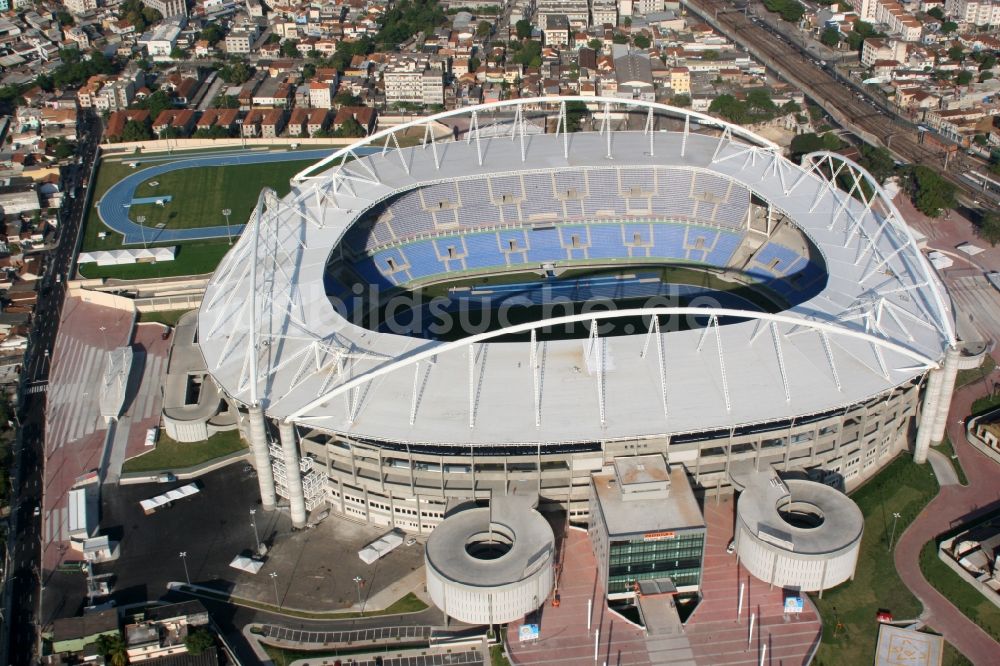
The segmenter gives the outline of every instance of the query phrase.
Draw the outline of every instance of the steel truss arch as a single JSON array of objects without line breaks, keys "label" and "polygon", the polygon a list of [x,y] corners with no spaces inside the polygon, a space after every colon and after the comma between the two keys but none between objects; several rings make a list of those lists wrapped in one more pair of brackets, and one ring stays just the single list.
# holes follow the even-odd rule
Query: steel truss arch
[{"label": "steel truss arch", "polygon": [[[334,388],[286,416],[284,421],[292,422],[346,391],[350,391],[379,377],[453,351],[462,349],[502,337],[526,333],[533,333],[539,329],[586,322],[633,317],[654,318],[670,316],[691,316],[712,318],[717,337],[718,318],[752,319],[771,325],[782,324],[813,330],[823,336],[840,335],[865,341],[878,348],[896,352],[929,369],[940,367],[938,361],[897,343],[857,330],[825,322],[808,320],[778,313],[768,313],[726,308],[684,307],[659,307],[580,313],[509,326],[429,347],[365,372]],[[703,336],[714,326],[705,326]],[[776,327],[772,329],[777,340]]]}]

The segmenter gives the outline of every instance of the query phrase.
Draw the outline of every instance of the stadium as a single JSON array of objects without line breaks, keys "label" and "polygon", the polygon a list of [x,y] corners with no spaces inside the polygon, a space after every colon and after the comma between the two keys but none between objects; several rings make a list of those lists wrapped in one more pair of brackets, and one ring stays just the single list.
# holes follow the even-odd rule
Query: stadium
[{"label": "stadium", "polygon": [[637,100],[568,97],[513,100],[449,111],[386,129],[345,148],[297,175],[286,198],[265,189],[243,235],[214,273],[199,314],[198,340],[213,380],[244,417],[266,508],[285,496],[297,526],[321,503],[348,517],[416,532],[429,532],[456,502],[487,499],[515,484],[535,487],[542,506],[561,506],[573,521],[587,521],[590,478],[617,458],[658,454],[686,469],[698,493],[729,493],[736,468],[793,473],[843,489],[852,488],[910,445],[920,461],[930,442],[941,440],[958,360],[947,293],[880,184],[848,158],[825,152],[806,155],[799,166],[783,156],[780,147],[745,129],[696,112]]}]

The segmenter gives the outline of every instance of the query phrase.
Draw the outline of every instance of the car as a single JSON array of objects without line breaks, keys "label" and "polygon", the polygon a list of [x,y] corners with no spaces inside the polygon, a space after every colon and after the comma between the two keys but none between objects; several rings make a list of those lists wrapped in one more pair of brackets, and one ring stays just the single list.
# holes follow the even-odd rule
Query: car
[{"label": "car", "polygon": [[413,537],[409,537],[405,542],[406,547],[407,546],[411,546],[415,544],[417,539]]},{"label": "car", "polygon": [[736,548],[735,544],[735,540],[733,539],[734,540],[730,540],[727,546],[726,550],[727,554],[732,554],[734,553]]},{"label": "car", "polygon": [[39,506],[35,506],[33,512],[33,516],[35,517],[39,517],[41,512],[41,507]]}]

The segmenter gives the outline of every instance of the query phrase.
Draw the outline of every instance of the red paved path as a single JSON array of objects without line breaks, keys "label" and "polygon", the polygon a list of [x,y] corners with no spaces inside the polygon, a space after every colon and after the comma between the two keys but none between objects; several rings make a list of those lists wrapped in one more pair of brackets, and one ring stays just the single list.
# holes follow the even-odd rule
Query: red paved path
[{"label": "red paved path", "polygon": [[924,606],[923,620],[940,633],[975,665],[1000,664],[1000,645],[974,623],[967,618],[923,578],[919,565],[919,553],[925,543],[959,523],[966,522],[970,517],[996,507],[1000,494],[1000,467],[968,443],[965,438],[964,427],[957,422],[969,414],[973,400],[982,393],[982,385],[978,383],[956,392],[952,403],[948,433],[970,484],[966,487],[956,485],[944,486],[900,538],[894,552],[894,562],[904,583],[918,598]]},{"label": "red paved path", "polygon": [[[696,663],[708,666],[741,664],[757,666],[763,644],[767,644],[767,663],[773,665],[804,664],[820,637],[822,623],[808,600],[805,612],[797,617],[783,615],[784,592],[755,579],[737,565],[735,556],[726,554],[726,547],[733,535],[734,521],[733,499],[729,497],[716,504],[714,499],[705,499],[704,513],[708,532],[702,588],[703,598],[685,626],[684,633]],[[587,600],[603,599],[604,591],[598,579],[595,560],[586,534],[578,530],[570,530],[559,586],[561,605],[555,609],[548,602],[543,608],[538,642],[521,645],[517,639],[520,622],[508,626],[509,650],[514,664],[594,664],[594,633],[586,631]],[[592,621],[601,628],[598,664],[619,665],[651,664],[652,660],[646,646],[644,632],[602,605],[593,610]],[[743,613],[737,622],[737,606],[741,579],[746,584]],[[756,614],[754,636],[748,647],[750,611]],[[670,653],[679,661],[683,653]],[[656,658],[666,657],[661,651]]]}]

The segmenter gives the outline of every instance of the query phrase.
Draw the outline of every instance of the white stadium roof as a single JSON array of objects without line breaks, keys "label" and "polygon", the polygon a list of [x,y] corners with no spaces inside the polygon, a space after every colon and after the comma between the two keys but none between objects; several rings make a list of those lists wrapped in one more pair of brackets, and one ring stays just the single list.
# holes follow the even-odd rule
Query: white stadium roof
[{"label": "white stadium roof", "polygon": [[[684,131],[614,131],[531,135],[519,132],[523,112],[548,105],[559,115],[559,98],[513,101],[441,114],[378,133],[322,162],[330,168],[317,176],[301,173],[291,193],[282,200],[265,190],[247,229],[219,267],[208,288],[199,317],[199,339],[209,369],[226,392],[245,404],[261,404],[270,416],[365,439],[450,445],[487,445],[579,442],[709,430],[817,414],[880,395],[936,366],[953,337],[951,309],[942,285],[923,257],[898,212],[876,183],[853,162],[827,152],[807,156],[802,168],[782,157],[778,148],[740,128],[691,112],[637,101],[584,99],[599,109],[670,114],[684,120]],[[324,273],[330,254],[350,225],[376,204],[400,192],[444,181],[527,171],[661,166],[711,172],[744,186],[792,219],[822,253],[830,277],[822,293],[779,314],[699,309],[698,314],[746,317],[742,322],[693,330],[532,343],[493,342],[507,330],[445,342],[373,332],[350,323],[337,313],[324,292]],[[394,150],[395,132],[451,119],[468,120],[497,110],[516,111],[511,136],[441,142],[428,130],[423,147]],[[822,174],[832,172],[853,185],[854,197],[832,186]],[[690,313],[683,308],[644,309],[643,314],[666,316]],[[364,145],[382,148],[386,149],[358,158]],[[579,321],[623,313],[579,315]],[[540,328],[546,321],[520,327]]]}]

